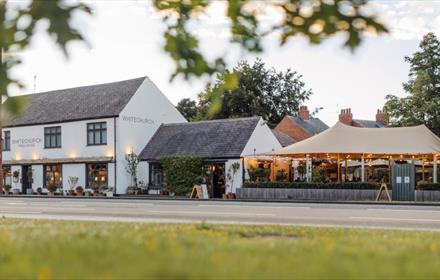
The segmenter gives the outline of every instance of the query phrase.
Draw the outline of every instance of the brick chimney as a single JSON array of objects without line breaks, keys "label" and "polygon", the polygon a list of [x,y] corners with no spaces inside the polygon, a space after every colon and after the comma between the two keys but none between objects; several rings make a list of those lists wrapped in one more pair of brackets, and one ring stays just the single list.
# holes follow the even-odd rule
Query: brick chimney
[{"label": "brick chimney", "polygon": [[308,109],[307,106],[300,106],[298,112],[298,117],[302,119],[303,120],[309,120],[310,118],[310,114]]},{"label": "brick chimney", "polygon": [[353,121],[353,115],[351,111],[351,108],[347,108],[349,109],[342,109],[340,114],[339,117],[339,121],[344,124],[349,125],[351,126]]},{"label": "brick chimney", "polygon": [[376,122],[380,122],[384,124],[386,124],[386,119],[384,111],[380,109],[378,109],[376,115]]}]

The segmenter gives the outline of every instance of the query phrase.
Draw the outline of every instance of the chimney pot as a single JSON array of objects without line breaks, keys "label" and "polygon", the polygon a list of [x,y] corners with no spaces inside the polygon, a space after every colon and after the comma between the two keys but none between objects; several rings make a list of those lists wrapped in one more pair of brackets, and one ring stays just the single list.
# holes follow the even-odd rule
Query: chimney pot
[{"label": "chimney pot", "polygon": [[349,109],[342,109],[340,114],[339,117],[339,121],[344,124],[348,125],[352,125],[353,117],[352,113],[351,112],[351,108],[347,108]]},{"label": "chimney pot", "polygon": [[307,106],[303,105],[304,106],[300,106],[298,112],[298,117],[304,120],[309,120],[310,118],[310,114],[308,109]]}]

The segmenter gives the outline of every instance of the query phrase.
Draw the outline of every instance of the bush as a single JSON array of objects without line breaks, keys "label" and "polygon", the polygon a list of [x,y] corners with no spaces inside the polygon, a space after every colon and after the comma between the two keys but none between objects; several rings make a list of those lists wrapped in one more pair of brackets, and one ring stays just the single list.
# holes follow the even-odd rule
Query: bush
[{"label": "bush", "polygon": [[289,188],[304,189],[379,189],[381,185],[377,183],[357,182],[353,182],[331,183],[315,183],[293,182],[247,182],[242,186],[245,188],[276,188],[285,189]]},{"label": "bush", "polygon": [[199,180],[202,175],[203,160],[199,157],[189,156],[168,156],[159,158],[159,161],[163,168],[165,173],[166,179],[167,184],[176,195],[185,195],[191,191],[195,183]]},{"label": "bush", "polygon": [[43,191],[42,187],[39,187],[36,189],[37,193],[38,194],[42,194],[43,192]]},{"label": "bush", "polygon": [[55,184],[52,182],[50,182],[47,187],[47,188],[50,193],[54,193],[55,192],[57,188]]},{"label": "bush", "polygon": [[419,183],[417,186],[417,190],[433,190],[440,191],[440,183],[432,183],[422,182],[424,183]]},{"label": "bush", "polygon": [[75,189],[76,193],[80,195],[82,195],[84,192],[84,188],[81,186],[77,186]]},{"label": "bush", "polygon": [[5,191],[8,192],[10,191],[12,187],[11,186],[10,184],[5,184],[4,187]]}]

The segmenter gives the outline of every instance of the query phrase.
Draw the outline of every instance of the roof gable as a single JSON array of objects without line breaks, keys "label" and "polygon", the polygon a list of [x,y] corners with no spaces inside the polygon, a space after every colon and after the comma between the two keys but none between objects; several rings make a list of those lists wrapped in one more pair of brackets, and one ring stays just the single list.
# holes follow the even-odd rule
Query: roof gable
[{"label": "roof gable", "polygon": [[153,160],[163,156],[198,156],[204,158],[239,158],[260,119],[259,117],[253,117],[249,118],[231,119],[205,121],[162,125],[143,150],[140,155],[140,160]]},{"label": "roof gable", "polygon": [[319,119],[317,118],[311,118],[307,120],[304,120],[297,116],[289,116],[290,119],[302,128],[308,133],[312,135],[318,134],[329,128],[326,124]]},{"label": "roof gable", "polygon": [[371,128],[384,128],[385,126],[385,124],[384,123],[372,120],[365,120],[355,119],[352,121],[358,124],[362,127]]},{"label": "roof gable", "polygon": [[[134,79],[111,83],[88,86],[59,90],[35,94],[25,95],[28,104],[22,114],[9,118],[5,123],[6,126],[18,126],[44,124],[79,120],[100,118],[118,116],[145,79],[145,77]],[[11,102],[15,97],[10,97],[5,103]]]}]

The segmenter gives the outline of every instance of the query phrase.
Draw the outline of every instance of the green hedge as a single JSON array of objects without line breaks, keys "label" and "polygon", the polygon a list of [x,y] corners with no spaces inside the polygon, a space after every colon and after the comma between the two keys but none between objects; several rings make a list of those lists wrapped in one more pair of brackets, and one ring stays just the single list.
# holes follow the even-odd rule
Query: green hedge
[{"label": "green hedge", "polygon": [[380,183],[355,182],[335,183],[316,183],[294,182],[245,182],[243,186],[245,188],[281,188],[314,189],[380,189]]},{"label": "green hedge", "polygon": [[419,183],[417,186],[417,190],[435,190],[440,191],[440,183]]},{"label": "green hedge", "polygon": [[165,173],[167,183],[172,190],[177,195],[184,195],[190,192],[195,184],[200,178],[202,174],[203,161],[200,157],[188,156],[169,156],[159,158],[159,161],[163,168]]}]

